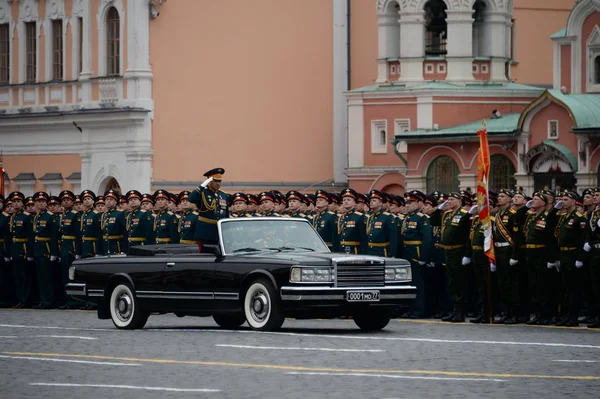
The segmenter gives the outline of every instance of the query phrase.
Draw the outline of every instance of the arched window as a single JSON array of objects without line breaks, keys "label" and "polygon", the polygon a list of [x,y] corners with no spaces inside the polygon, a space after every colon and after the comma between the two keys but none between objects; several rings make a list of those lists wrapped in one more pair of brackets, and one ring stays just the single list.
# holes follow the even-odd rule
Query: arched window
[{"label": "arched window", "polygon": [[445,56],[447,53],[446,49],[447,37],[447,24],[446,20],[447,16],[446,12],[447,6],[443,0],[429,0],[424,7],[426,23],[425,50],[425,56]]},{"label": "arched window", "polygon": [[473,6],[473,25],[472,32],[473,54],[474,57],[481,57],[486,55],[486,45],[485,41],[486,35],[486,29],[490,29],[490,24],[486,24],[486,3],[482,0],[476,0]]},{"label": "arched window", "polygon": [[427,171],[426,184],[428,193],[438,190],[447,193],[454,191],[458,191],[459,187],[459,181],[458,177],[459,173],[459,168],[455,161],[451,158],[447,156],[439,156],[431,163]]},{"label": "arched window", "polygon": [[490,174],[488,187],[492,190],[497,192],[501,189],[510,189],[514,188],[516,184],[516,180],[514,176],[515,172],[515,167],[508,157],[498,154],[490,156]]},{"label": "arched window", "polygon": [[106,184],[105,190],[114,190],[120,193],[122,192],[121,189],[121,188],[118,182],[115,178],[111,178]]},{"label": "arched window", "polygon": [[115,7],[111,7],[108,11],[106,20],[107,36],[106,38],[107,42],[106,50],[107,66],[107,75],[110,76],[120,75],[120,20],[118,12]]},{"label": "arched window", "polygon": [[594,83],[596,84],[600,84],[600,55],[594,58]]}]

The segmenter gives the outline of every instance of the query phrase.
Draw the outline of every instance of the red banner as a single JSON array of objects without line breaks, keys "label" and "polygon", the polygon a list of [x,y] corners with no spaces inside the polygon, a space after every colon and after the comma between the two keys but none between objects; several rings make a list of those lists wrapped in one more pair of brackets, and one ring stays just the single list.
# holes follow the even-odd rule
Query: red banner
[{"label": "red banner", "polygon": [[478,171],[477,194],[477,200],[479,212],[479,217],[484,229],[484,251],[491,263],[496,264],[492,231],[492,225],[489,201],[488,185],[490,169],[490,157],[487,133],[484,121],[484,129],[477,132],[480,140],[480,146],[478,154]]}]

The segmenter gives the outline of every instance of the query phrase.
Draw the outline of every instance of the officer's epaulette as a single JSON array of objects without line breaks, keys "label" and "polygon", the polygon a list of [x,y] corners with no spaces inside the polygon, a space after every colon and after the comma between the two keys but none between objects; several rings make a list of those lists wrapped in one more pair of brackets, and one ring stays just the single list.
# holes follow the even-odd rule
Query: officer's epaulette
[{"label": "officer's epaulette", "polygon": [[516,210],[511,207],[511,208],[508,209],[508,212],[512,214],[516,214],[517,213]]},{"label": "officer's epaulette", "polygon": [[9,217],[9,214],[3,211],[2,214],[3,215],[7,217]]},{"label": "officer's epaulette", "polygon": [[336,213],[331,211],[327,211],[327,213],[333,215],[338,215]]},{"label": "officer's epaulette", "polygon": [[354,213],[360,216],[364,215],[363,214],[362,212],[355,211]]},{"label": "officer's epaulette", "polygon": [[426,214],[423,215],[428,219],[430,219],[431,216]]},{"label": "officer's epaulette", "polygon": [[147,211],[145,209],[139,209],[139,212],[140,210],[143,214],[144,213]]},{"label": "officer's epaulette", "polygon": [[421,217],[426,216],[421,212],[417,212],[417,216]]},{"label": "officer's epaulette", "polygon": [[54,213],[49,211],[47,211],[47,214],[52,215],[54,215]]},{"label": "officer's epaulette", "polygon": [[465,214],[468,212],[464,209],[462,207],[460,210],[460,213]]},{"label": "officer's epaulette", "polygon": [[94,209],[93,212],[93,213],[98,214],[99,212],[98,211]]},{"label": "officer's epaulette", "polygon": [[576,215],[579,217],[584,217],[584,214],[583,214],[578,211],[577,210]]},{"label": "officer's epaulette", "polygon": [[388,212],[385,212],[384,210],[383,214],[387,216],[392,215]]},{"label": "officer's epaulette", "polygon": [[30,216],[31,214],[29,212],[25,211],[23,211],[23,214],[27,216]]},{"label": "officer's epaulette", "polygon": [[191,212],[195,215],[199,215],[200,214],[196,211],[193,211]]},{"label": "officer's epaulette", "polygon": [[167,211],[168,216],[169,215],[173,215],[173,212],[169,211]]},{"label": "officer's epaulette", "polygon": [[70,210],[69,214],[70,213],[72,213],[76,215],[78,214],[78,212],[74,210]]}]

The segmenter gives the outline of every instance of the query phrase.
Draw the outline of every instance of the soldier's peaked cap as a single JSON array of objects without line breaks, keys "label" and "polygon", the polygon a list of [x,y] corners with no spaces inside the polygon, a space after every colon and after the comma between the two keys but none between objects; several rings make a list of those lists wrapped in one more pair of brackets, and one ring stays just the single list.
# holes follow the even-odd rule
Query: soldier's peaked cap
[{"label": "soldier's peaked cap", "polygon": [[59,198],[61,201],[66,198],[74,201],[75,199],[75,195],[72,191],[68,190],[64,190],[59,194]]},{"label": "soldier's peaked cap", "polygon": [[13,200],[19,200],[23,201],[25,198],[24,194],[22,192],[18,191],[14,191],[9,194],[8,199]]},{"label": "soldier's peaked cap", "polygon": [[455,198],[461,200],[462,200],[462,197],[460,193],[458,192],[452,192],[448,194],[448,198]]},{"label": "soldier's peaked cap", "polygon": [[406,192],[405,195],[405,199],[408,201],[422,201],[424,200],[425,194],[418,190],[413,190],[409,192]]},{"label": "soldier's peaked cap", "polygon": [[87,197],[91,197],[94,201],[96,197],[96,196],[94,192],[90,190],[84,190],[80,195],[80,196],[82,200]]},{"label": "soldier's peaked cap", "polygon": [[49,201],[50,197],[47,193],[42,191],[37,191],[33,196],[33,200],[36,201],[40,200]]},{"label": "soldier's peaked cap", "polygon": [[580,200],[580,196],[575,192],[571,191],[565,191],[561,194],[574,200],[578,201]]},{"label": "soldier's peaked cap", "polygon": [[50,196],[48,203],[50,205],[60,205],[60,200],[58,196]]},{"label": "soldier's peaked cap", "polygon": [[248,202],[248,197],[245,193],[239,192],[235,193],[231,196],[231,204],[232,204],[237,201],[242,201],[247,204]]},{"label": "soldier's peaked cap", "polygon": [[190,191],[184,190],[185,191],[181,191],[178,196],[179,201],[182,201],[184,199],[188,199],[190,194]]},{"label": "soldier's peaked cap", "polygon": [[161,189],[155,191],[153,196],[154,200],[156,200],[160,198],[164,198],[168,200],[170,199],[170,195],[168,191]]},{"label": "soldier's peaked cap", "polygon": [[300,200],[298,201],[304,202],[305,200],[305,198],[303,194],[297,191],[293,190],[290,190],[286,195],[286,199],[289,201],[293,199]]},{"label": "soldier's peaked cap", "polygon": [[105,198],[109,198],[109,197],[113,198],[118,201],[119,201],[120,197],[120,193],[113,189],[110,189],[105,191],[104,196]]},{"label": "soldier's peaked cap", "polygon": [[374,189],[369,192],[369,198],[371,199],[375,198],[380,199],[383,203],[387,202],[386,194],[385,196],[381,191],[377,190]]},{"label": "soldier's peaked cap", "polygon": [[314,194],[310,194],[310,193],[308,194],[304,194],[304,196],[306,200],[307,205],[313,204],[313,206],[316,202],[316,197]]},{"label": "soldier's peaked cap", "polygon": [[274,202],[276,201],[276,195],[270,192],[263,192],[259,194],[259,201],[261,202],[265,200],[268,200]]},{"label": "soldier's peaked cap", "polygon": [[424,199],[424,203],[432,206],[435,207],[438,205],[438,202],[436,198],[432,195],[425,195]]},{"label": "soldier's peaked cap", "polygon": [[151,194],[147,193],[144,193],[142,196],[141,200],[142,204],[144,202],[149,202],[153,204],[155,204],[155,202],[154,198]]},{"label": "soldier's peaked cap", "polygon": [[128,201],[133,198],[136,198],[140,200],[142,199],[142,195],[139,191],[135,190],[131,190],[127,192],[125,196],[127,200]]},{"label": "soldier's peaked cap", "polygon": [[214,181],[215,180],[218,181],[222,180],[225,170],[222,168],[213,168],[205,173],[204,176],[208,178],[212,177]]},{"label": "soldier's peaked cap", "polygon": [[332,200],[330,195],[327,191],[323,190],[318,190],[315,192],[315,196],[318,200],[318,198],[322,198],[326,200],[327,200],[330,204]]},{"label": "soldier's peaked cap", "polygon": [[105,197],[103,196],[98,196],[95,201],[94,204],[94,205],[101,204],[105,204]]},{"label": "soldier's peaked cap", "polygon": [[249,194],[247,195],[248,199],[248,202],[251,203],[258,205],[260,201],[259,200],[257,195],[253,194]]},{"label": "soldier's peaked cap", "polygon": [[344,189],[341,193],[341,198],[348,197],[352,197],[356,202],[358,198],[358,194],[355,190],[351,188],[346,188],[348,189]]},{"label": "soldier's peaked cap", "polygon": [[508,196],[512,198],[513,197],[515,193],[511,190],[505,189],[501,189],[498,194],[503,194]]},{"label": "soldier's peaked cap", "polygon": [[26,206],[27,205],[35,205],[35,203],[33,197],[34,196],[29,196],[27,197],[26,197],[24,202]]}]

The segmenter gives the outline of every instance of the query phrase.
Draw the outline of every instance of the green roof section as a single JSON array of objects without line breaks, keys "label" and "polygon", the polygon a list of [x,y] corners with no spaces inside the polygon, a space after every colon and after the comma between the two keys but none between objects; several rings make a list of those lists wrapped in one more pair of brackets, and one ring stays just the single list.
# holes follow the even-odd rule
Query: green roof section
[{"label": "green roof section", "polygon": [[551,39],[557,39],[566,37],[567,29],[565,28],[555,33],[550,36]]},{"label": "green roof section", "polygon": [[350,93],[373,92],[391,92],[395,91],[402,92],[406,92],[428,90],[443,90],[456,91],[460,90],[479,91],[492,90],[515,91],[521,91],[544,90],[541,87],[526,85],[510,82],[505,84],[495,83],[471,84],[462,85],[436,81],[429,81],[419,85],[411,86],[406,86],[402,84],[388,85],[375,85],[367,86],[351,90]]},{"label": "green roof section", "polygon": [[555,149],[564,155],[567,159],[573,171],[578,171],[577,158],[569,148],[552,140],[544,140],[542,143],[547,146],[551,147]]},{"label": "green roof section", "polygon": [[548,90],[548,93],[557,100],[568,108],[575,122],[575,129],[581,129],[600,128],[600,94],[564,94],[559,90]]}]

